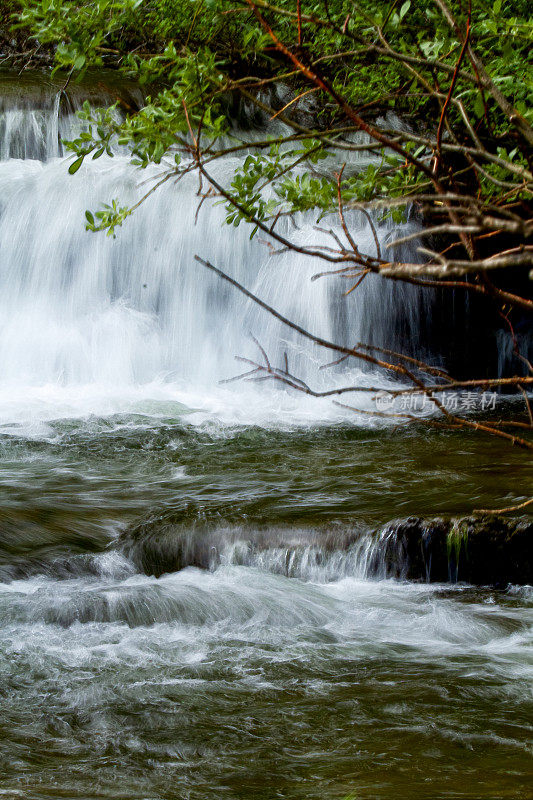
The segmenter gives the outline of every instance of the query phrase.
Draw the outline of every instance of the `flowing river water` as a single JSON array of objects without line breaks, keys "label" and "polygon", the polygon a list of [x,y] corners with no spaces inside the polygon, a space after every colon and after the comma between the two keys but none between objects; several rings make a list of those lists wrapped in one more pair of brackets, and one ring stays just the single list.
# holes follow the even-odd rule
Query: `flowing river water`
[{"label": "flowing river water", "polygon": [[[295,565],[279,544],[279,532],[315,542],[358,527],[370,528],[407,515],[465,514],[476,508],[507,506],[530,494],[533,470],[525,454],[493,439],[418,426],[395,427],[370,414],[359,414],[264,383],[219,383],[242,370],[234,355],[258,356],[250,331],[276,360],[286,350],[297,373],[311,382],[375,384],[376,376],[361,370],[318,371],[329,356],[305,345],[194,263],[194,253],[209,258],[313,331],[343,339],[393,344],[399,335],[420,347],[420,320],[431,314],[431,298],[408,289],[399,301],[376,280],[343,300],[333,282],[309,280],[317,268],[296,256],[275,256],[245,231],[222,228],[223,209],[205,204],[195,224],[195,182],[164,187],[114,239],[85,233],[83,212],[115,197],[137,197],[141,179],[121,157],[99,160],[69,178],[59,141],[78,123],[44,81],[4,78],[0,126],[0,798],[106,800],[329,798],[424,800],[428,798],[531,798],[532,776],[533,597],[530,587],[476,588],[465,585],[412,583],[369,576],[364,546],[347,551],[316,547]],[[211,570],[191,566],[156,578],[142,573],[122,545],[121,535],[131,522],[157,513],[174,514],[190,535],[207,528],[232,542]],[[251,561],[238,555],[240,531],[261,531],[264,555]],[[360,392],[350,402],[371,413],[371,396]],[[357,240],[371,248],[372,234],[360,220]],[[220,168],[226,179],[236,167],[229,161]],[[298,236],[315,235],[304,224]]]}]

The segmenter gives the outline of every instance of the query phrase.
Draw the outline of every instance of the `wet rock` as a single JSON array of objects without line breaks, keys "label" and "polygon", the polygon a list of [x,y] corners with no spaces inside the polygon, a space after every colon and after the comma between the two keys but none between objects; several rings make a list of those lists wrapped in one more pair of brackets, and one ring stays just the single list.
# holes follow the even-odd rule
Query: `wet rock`
[{"label": "wet rock", "polygon": [[511,583],[524,584],[533,583],[533,522],[526,518],[514,519],[489,515],[459,518],[424,520],[420,518],[411,518],[390,523],[382,533],[382,556],[389,576],[413,580],[424,580],[430,582],[462,582],[480,585],[505,586]]},{"label": "wet rock", "polygon": [[160,519],[145,522],[130,528],[120,538],[119,545],[123,554],[145,573],[156,576],[190,567],[213,570],[221,564],[254,566],[291,577],[305,577],[305,570],[322,570],[332,576],[344,574],[342,568],[339,573],[338,564],[355,548],[361,548],[370,557],[374,544],[369,534],[364,541],[362,529],[345,526],[329,529],[308,529],[296,527],[274,528],[262,526],[255,527],[221,523],[216,526],[206,524],[169,522]]},{"label": "wet rock", "polygon": [[472,517],[453,520],[448,533],[449,562],[452,579],[475,584],[485,584],[504,586],[510,583],[519,584],[533,583],[533,521],[524,519],[519,520],[487,515],[482,517]]},{"label": "wet rock", "polygon": [[424,580],[428,582],[439,582],[448,580],[447,536],[450,523],[440,518],[429,520],[413,517],[388,524],[381,533],[381,546],[379,556],[384,560],[387,576],[411,580]]},{"label": "wet rock", "polygon": [[223,564],[243,565],[302,579],[334,580],[342,577],[389,578],[428,582],[457,582],[498,586],[533,583],[533,522],[527,518],[516,519],[491,516],[427,519],[415,517],[393,521],[376,531],[362,526],[338,526],[306,528],[241,525],[220,522],[212,525],[193,523],[186,509],[180,519],[165,520],[164,515],[132,527],[122,535],[119,545],[123,553],[143,572],[157,576],[189,567],[212,570]]}]

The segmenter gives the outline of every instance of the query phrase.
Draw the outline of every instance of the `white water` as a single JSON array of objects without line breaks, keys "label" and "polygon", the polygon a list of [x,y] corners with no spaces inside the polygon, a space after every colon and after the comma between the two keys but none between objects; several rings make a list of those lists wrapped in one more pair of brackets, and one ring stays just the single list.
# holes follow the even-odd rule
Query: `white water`
[{"label": "white water", "polygon": [[[47,644],[39,636],[38,627],[54,625],[69,631],[56,636],[77,641],[81,652],[96,636],[105,651],[105,640],[110,645],[109,635],[118,635],[117,642],[133,637],[125,628],[140,629],[137,635],[145,648],[147,638],[173,627],[174,637],[224,638],[224,628],[232,636],[237,628],[257,644],[265,636],[272,641],[277,638],[282,652],[298,646],[293,629],[299,629],[305,640],[311,628],[331,632],[332,641],[359,642],[361,658],[376,657],[399,645],[412,647],[419,655],[450,656],[456,653],[483,656],[483,660],[496,661],[498,654],[507,679],[533,677],[530,655],[532,608],[501,608],[490,594],[479,595],[479,602],[462,605],[456,601],[466,589],[457,589],[447,600],[439,596],[447,588],[441,585],[402,584],[391,581],[372,582],[350,577],[330,583],[294,580],[248,567],[222,566],[213,573],[190,568],[157,579],[133,573],[133,568],[118,557],[99,556],[101,575],[92,579],[55,581],[41,576],[0,585],[0,606],[5,624],[2,636],[9,636],[11,626],[32,625],[39,649]],[[55,644],[51,647],[66,665],[77,661],[66,641],[62,654]],[[520,635],[504,635],[505,623],[511,623],[506,633],[519,628]],[[139,652],[136,656],[145,663],[147,652]],[[145,629],[154,625],[153,635]]]},{"label": "white water", "polygon": [[[21,425],[27,433],[42,431],[42,422],[52,418],[130,411],[167,416],[189,413],[192,422],[213,419],[237,423],[302,423],[336,418],[343,413],[328,400],[319,402],[269,384],[219,383],[247,369],[234,356],[261,357],[249,334],[253,334],[278,366],[287,350],[290,370],[318,389],[349,382],[375,386],[376,377],[354,365],[340,372],[318,371],[318,366],[335,358],[333,353],[313,347],[195,262],[195,253],[225,270],[281,312],[314,333],[344,343],[367,342],[394,346],[400,332],[416,351],[422,297],[417,289],[392,287],[372,276],[345,299],[341,294],[350,286],[330,277],[311,282],[311,276],[324,268],[324,263],[295,254],[273,255],[258,235],[251,243],[249,226],[225,227],[223,208],[205,202],[196,220],[198,180],[191,175],[176,186],[169,182],[145,203],[113,238],[86,232],[84,212],[117,197],[126,206],[145,192],[158,170],[138,172],[121,156],[89,162],[74,177],[67,174],[68,161],[59,156],[58,136],[69,136],[69,128],[78,124],[73,116],[61,117],[57,99],[47,111],[24,108],[4,111],[0,131],[0,357],[0,422]],[[373,252],[375,245],[367,220],[352,218],[353,234],[361,251]],[[310,218],[293,234],[298,241],[317,241]],[[228,159],[218,168],[217,179],[228,183],[239,162]],[[370,411],[375,407],[367,394],[356,394],[344,398]],[[395,231],[388,225],[378,230],[382,244]]]},{"label": "white water", "polygon": [[[0,765],[5,796],[47,800],[51,797],[147,799],[245,797],[249,782],[258,800],[274,797],[278,786],[305,783],[305,793],[289,792],[287,798],[323,798],[325,786],[342,798],[350,787],[362,785],[361,796],[378,800],[424,800],[429,796],[462,797],[526,797],[530,755],[531,615],[530,591],[517,602],[513,596],[481,592],[469,597],[469,589],[344,578],[330,583],[298,580],[244,566],[220,566],[214,573],[190,568],[157,579],[137,574],[119,556],[99,556],[99,575],[59,581],[42,576],[0,584],[0,677],[6,690],[0,693],[0,730],[6,753]],[[458,790],[457,765],[470,776],[468,785]]]}]

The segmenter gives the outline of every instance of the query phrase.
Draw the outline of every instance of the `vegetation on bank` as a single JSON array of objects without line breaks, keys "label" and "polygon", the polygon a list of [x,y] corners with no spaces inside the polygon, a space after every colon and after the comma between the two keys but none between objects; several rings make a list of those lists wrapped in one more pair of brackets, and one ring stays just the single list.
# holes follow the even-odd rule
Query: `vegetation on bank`
[{"label": "vegetation on bank", "polygon": [[13,31],[12,26],[14,14],[18,11],[18,6],[15,0],[6,0],[0,7],[0,67],[7,65],[11,65],[14,59],[24,51],[29,32],[17,31]]},{"label": "vegetation on bank", "polygon": [[[533,67],[531,59],[533,28],[526,1],[364,0],[360,2],[288,0],[68,0],[21,0],[19,22],[41,46],[55,48],[56,65],[73,81],[89,67],[114,66],[145,87],[147,101],[142,109],[119,116],[114,109],[83,109],[89,129],[68,145],[75,156],[69,171],[76,172],[86,158],[112,154],[115,142],[129,149],[134,168],[163,165],[146,198],[162,183],[197,170],[203,179],[203,197],[218,196],[225,200],[229,224],[249,223],[252,237],[258,230],[280,248],[296,249],[323,263],[326,272],[341,274],[353,291],[372,273],[419,285],[471,292],[493,302],[507,325],[518,357],[517,375],[460,382],[431,365],[363,343],[351,348],[301,333],[342,357],[359,359],[412,383],[404,392],[424,393],[450,426],[474,426],[529,448],[533,419],[526,391],[533,385],[533,368],[514,331],[516,315],[532,315],[531,292],[511,289],[516,277],[533,269]],[[447,410],[443,400],[447,391],[515,387],[524,394],[526,418],[509,423],[479,424]],[[377,228],[385,215],[401,222],[409,208],[424,217],[429,228],[383,244]],[[314,245],[298,246],[283,221],[301,211],[314,212],[322,232]],[[109,206],[87,212],[87,228],[113,233],[133,211],[116,200]],[[287,363],[275,369],[264,352],[260,363],[251,365],[251,375],[265,374],[298,390],[320,395],[291,374]],[[227,154],[242,154],[242,165],[229,186],[219,184],[212,171],[213,162]],[[262,122],[263,135],[252,138],[233,123],[243,105]],[[361,215],[374,233],[375,251],[361,253],[352,228]],[[416,257],[405,260],[399,245],[409,241],[419,245]],[[225,278],[225,272],[197,256],[199,261]],[[283,129],[264,126],[269,119],[284,123]],[[357,163],[360,152],[372,157]]]}]

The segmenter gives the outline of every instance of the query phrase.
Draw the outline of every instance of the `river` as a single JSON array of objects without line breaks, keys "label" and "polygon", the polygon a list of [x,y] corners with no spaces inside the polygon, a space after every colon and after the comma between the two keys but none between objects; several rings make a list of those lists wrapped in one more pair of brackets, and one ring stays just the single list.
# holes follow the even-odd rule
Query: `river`
[{"label": "river", "polygon": [[[310,330],[347,341],[370,340],[388,345],[406,336],[419,347],[421,315],[431,315],[432,297],[407,288],[399,303],[385,284],[369,280],[358,294],[341,299],[333,282],[308,280],[318,269],[297,256],[274,256],[244,230],[225,230],[221,206],[205,204],[195,223],[197,182],[166,186],[113,238],[84,231],[84,211],[114,197],[135,198],[141,180],[121,156],[99,159],[70,178],[59,141],[77,125],[72,108],[63,109],[47,81],[3,77],[0,126],[0,797],[34,800],[182,800],[271,800],[277,798],[394,800],[531,798],[533,599],[531,587],[482,588],[465,585],[412,583],[369,575],[363,550],[327,553],[321,550],[294,565],[279,547],[279,531],[311,540],[412,515],[467,514],[473,509],[517,503],[530,493],[533,471],[526,454],[494,439],[417,425],[394,425],[372,414],[371,394],[360,392],[350,398],[361,414],[266,383],[220,383],[243,370],[234,356],[258,357],[252,334],[275,360],[287,353],[294,370],[317,387],[350,381],[373,386],[377,376],[359,368],[317,369],[331,357],[307,346],[194,262],[195,253],[212,260]],[[122,547],[124,530],[138,519],[172,513],[188,531],[234,531],[260,531],[266,547],[252,564],[232,550],[209,570],[192,566],[157,578],[141,572]],[[360,220],[359,239],[371,246],[371,233]],[[226,179],[236,167],[229,160],[219,169]],[[300,237],[312,236],[311,226],[301,225]]]}]

